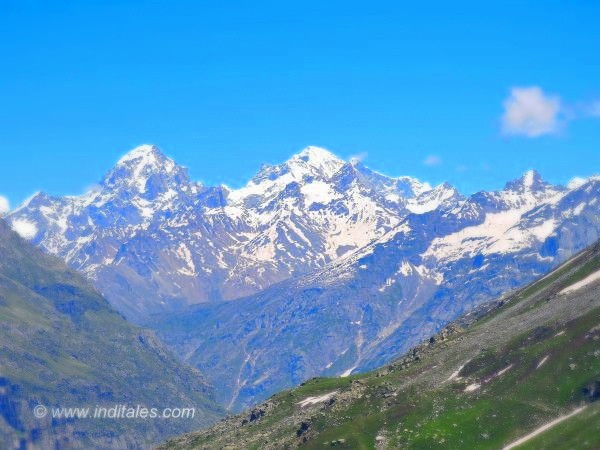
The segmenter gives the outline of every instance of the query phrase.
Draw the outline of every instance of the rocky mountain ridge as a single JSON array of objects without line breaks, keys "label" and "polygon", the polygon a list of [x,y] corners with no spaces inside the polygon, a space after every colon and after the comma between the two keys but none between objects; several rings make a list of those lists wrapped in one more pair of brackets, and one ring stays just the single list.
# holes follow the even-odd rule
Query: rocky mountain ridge
[{"label": "rocky mountain ridge", "polygon": [[242,189],[232,190],[225,186],[207,187],[190,180],[186,170],[164,155],[154,146],[143,145],[133,150],[121,159],[106,175],[96,189],[78,197],[53,197],[39,192],[6,218],[23,236],[51,253],[61,256],[73,267],[85,273],[119,310],[135,320],[148,313],[173,310],[189,304],[233,299],[257,292],[275,283],[310,272],[369,243],[392,229],[411,211],[434,209],[440,204],[459,200],[459,194],[447,184],[433,188],[410,177],[390,178],[370,170],[357,161],[346,162],[323,149],[310,146],[281,165],[262,167],[258,174]]}]

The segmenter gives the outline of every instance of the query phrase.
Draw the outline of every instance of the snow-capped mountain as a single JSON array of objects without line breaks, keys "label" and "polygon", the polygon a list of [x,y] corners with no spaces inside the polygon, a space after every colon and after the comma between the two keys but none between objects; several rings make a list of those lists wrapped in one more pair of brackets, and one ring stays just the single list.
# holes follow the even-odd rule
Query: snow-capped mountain
[{"label": "snow-capped mountain", "polygon": [[[550,185],[532,170],[497,192],[480,192],[465,198],[447,182],[435,187],[410,177],[391,178],[371,170],[356,160],[347,162],[323,149],[310,146],[280,165],[264,166],[243,188],[209,187],[190,180],[186,170],[152,146],[140,146],[122,158],[94,190],[77,197],[52,197],[40,192],[5,218],[17,232],[46,250],[65,258],[70,265],[86,274],[114,306],[134,321],[151,323],[182,356],[201,369],[215,383],[221,401],[235,409],[317,374],[343,375],[380,365],[470,308],[528,282],[598,239],[600,232],[600,178],[576,179],[566,187]],[[158,318],[149,319],[154,312],[163,312]]]},{"label": "snow-capped mountain", "polygon": [[340,376],[381,366],[471,308],[519,287],[544,274],[571,255],[596,241],[600,236],[600,179],[594,178],[567,188],[545,184],[536,172],[528,172],[522,178],[509,183],[503,191],[477,193],[452,205],[441,206],[427,213],[410,213],[392,230],[368,245],[307,275],[278,284],[254,295],[234,302],[211,305],[154,323],[160,335],[192,363],[218,380],[218,395],[223,403],[239,409],[311,377],[321,375]]},{"label": "snow-capped mountain", "polygon": [[18,232],[46,250],[62,257],[72,266],[88,275],[118,309],[134,320],[141,320],[148,313],[173,310],[194,303],[234,299],[257,292],[275,283],[313,271],[371,242],[393,229],[411,210],[436,208],[438,204],[455,202],[459,197],[453,189],[442,186],[433,189],[427,184],[408,177],[390,178],[370,170],[356,161],[346,162],[321,148],[309,147],[282,164],[262,167],[258,174],[243,188],[235,190],[223,186],[207,187],[190,180],[186,170],[164,155],[155,146],[143,145],[126,154],[101,181],[96,189],[77,197],[52,197],[40,192],[6,218]]}]

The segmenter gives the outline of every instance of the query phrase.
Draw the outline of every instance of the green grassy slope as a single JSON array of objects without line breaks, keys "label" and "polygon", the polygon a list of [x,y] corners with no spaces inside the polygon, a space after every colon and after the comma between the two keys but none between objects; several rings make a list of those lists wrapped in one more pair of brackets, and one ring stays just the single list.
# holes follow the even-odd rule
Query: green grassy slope
[{"label": "green grassy slope", "polygon": [[[0,448],[136,448],[147,447],[173,434],[206,425],[217,419],[222,413],[212,400],[212,390],[197,371],[183,365],[149,333],[131,325],[109,307],[108,303],[78,274],[70,270],[59,260],[44,254],[21,239],[0,220]],[[98,405],[110,407],[116,404],[143,405],[150,407],[196,407],[198,412],[193,420],[168,421],[162,420],[112,420],[35,418],[33,408],[38,404],[53,407],[94,407]]]},{"label": "green grassy slope", "polygon": [[[530,433],[545,424],[582,406],[586,409],[525,443],[520,448],[600,448],[599,403],[594,403],[600,396],[600,282],[566,295],[558,295],[561,289],[600,269],[600,248],[598,244],[569,261],[548,276],[509,297],[481,308],[449,326],[429,341],[417,347],[390,365],[372,373],[337,379],[314,379],[295,389],[281,393],[246,413],[228,419],[205,431],[181,437],[166,443],[162,448],[292,448],[296,447],[364,449],[387,448],[457,448],[498,449]],[[303,399],[332,394],[327,400],[303,407],[299,404]]]}]

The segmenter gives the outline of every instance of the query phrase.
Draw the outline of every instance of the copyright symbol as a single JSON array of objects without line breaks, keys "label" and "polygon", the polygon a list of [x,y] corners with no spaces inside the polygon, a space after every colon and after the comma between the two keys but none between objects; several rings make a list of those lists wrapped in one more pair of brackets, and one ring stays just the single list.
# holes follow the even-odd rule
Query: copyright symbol
[{"label": "copyright symbol", "polygon": [[39,419],[44,418],[47,414],[47,409],[45,406],[41,405],[38,405],[34,408],[33,413],[34,411],[34,416]]}]

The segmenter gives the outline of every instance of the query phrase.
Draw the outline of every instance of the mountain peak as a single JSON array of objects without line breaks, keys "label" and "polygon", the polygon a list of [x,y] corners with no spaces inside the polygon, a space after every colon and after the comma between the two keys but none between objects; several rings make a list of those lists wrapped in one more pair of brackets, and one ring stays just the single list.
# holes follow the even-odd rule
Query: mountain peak
[{"label": "mountain peak", "polygon": [[567,186],[568,189],[576,189],[586,184],[589,180],[585,178],[579,177],[574,177],[574,178],[570,180]]},{"label": "mountain peak", "polygon": [[539,173],[535,170],[528,170],[519,178],[515,180],[508,182],[505,187],[505,190],[522,191],[537,191],[546,189],[549,185],[544,181]]},{"label": "mountain peak", "polygon": [[327,150],[321,147],[313,146],[308,146],[302,150],[297,156],[300,158],[306,158],[314,160],[340,160],[334,154]]},{"label": "mountain peak", "polygon": [[430,198],[435,197],[445,200],[453,200],[457,201],[463,199],[462,195],[458,189],[448,182],[446,181],[434,187],[430,190],[423,193],[422,196],[426,196]]},{"label": "mountain peak", "polygon": [[532,187],[537,183],[538,183],[542,182],[542,178],[540,174],[535,170],[528,170],[522,177],[523,182],[524,186],[531,188]]},{"label": "mountain peak", "polygon": [[131,163],[140,164],[147,164],[161,162],[170,159],[165,156],[157,146],[149,144],[143,144],[133,149],[120,158],[116,165],[131,164]]},{"label": "mountain peak", "polygon": [[311,172],[315,171],[324,175],[329,178],[335,174],[345,163],[345,162],[326,149],[314,146],[308,146],[299,153],[293,156],[287,163],[288,166],[293,167],[300,167],[303,169],[312,169]]},{"label": "mountain peak", "polygon": [[153,196],[170,188],[175,188],[179,185],[187,185],[190,181],[186,169],[178,165],[170,158],[163,154],[156,145],[143,144],[135,148],[120,158],[116,165],[105,177],[102,184],[112,188],[123,187],[130,191]]}]

